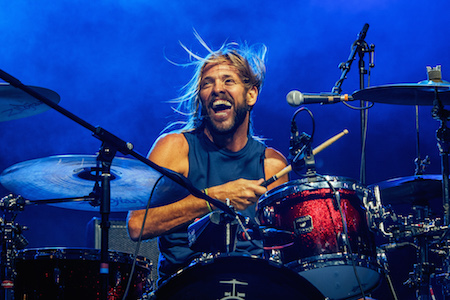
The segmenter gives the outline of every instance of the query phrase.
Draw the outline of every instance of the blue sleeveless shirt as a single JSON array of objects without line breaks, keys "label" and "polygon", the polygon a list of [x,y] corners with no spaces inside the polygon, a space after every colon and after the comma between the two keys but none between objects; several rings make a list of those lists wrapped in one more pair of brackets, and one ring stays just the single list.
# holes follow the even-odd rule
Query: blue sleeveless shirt
[{"label": "blue sleeveless shirt", "polygon": [[[209,140],[202,130],[190,132],[183,133],[189,145],[189,169],[188,178],[196,188],[203,189],[221,184],[241,178],[252,180],[256,180],[264,177],[264,171],[265,145],[249,136],[246,146],[238,152],[233,152],[226,149],[219,148]],[[201,254],[190,249],[188,245],[188,241],[187,228],[189,224],[185,224],[168,234],[163,235],[159,237],[159,244],[160,254],[158,270],[159,274],[159,278],[158,282],[161,283],[177,271],[188,266],[193,260]],[[242,242],[238,241],[236,245],[236,251],[243,254],[262,255],[262,250],[248,242]],[[255,216],[255,204],[240,213],[253,219]]]}]

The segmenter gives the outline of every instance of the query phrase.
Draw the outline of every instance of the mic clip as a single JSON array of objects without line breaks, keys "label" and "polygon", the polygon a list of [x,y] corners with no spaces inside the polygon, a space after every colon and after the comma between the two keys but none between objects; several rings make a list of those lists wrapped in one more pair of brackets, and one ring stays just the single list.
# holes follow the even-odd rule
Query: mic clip
[{"label": "mic clip", "polygon": [[[316,174],[315,161],[311,145],[311,136],[303,132],[299,137],[297,137],[295,141],[291,141],[290,153],[289,157],[290,163],[292,167],[292,170],[298,174],[302,169],[306,167],[306,176],[315,176]],[[304,145],[301,147],[300,149],[300,145]]]}]

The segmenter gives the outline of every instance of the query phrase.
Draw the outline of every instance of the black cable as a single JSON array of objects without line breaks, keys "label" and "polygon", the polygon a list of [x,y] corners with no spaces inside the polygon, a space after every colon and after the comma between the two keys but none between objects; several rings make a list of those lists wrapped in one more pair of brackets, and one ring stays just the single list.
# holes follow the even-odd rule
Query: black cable
[{"label": "black cable", "polygon": [[304,107],[301,107],[295,111],[291,119],[291,124],[297,124],[295,123],[295,119],[297,115],[297,114],[303,111],[307,111],[311,118],[312,124],[311,142],[312,142],[315,132],[315,121],[314,117],[312,113],[308,108]]},{"label": "black cable", "polygon": [[137,260],[137,256],[139,252],[141,241],[142,243],[142,237],[149,208],[152,197],[156,187],[159,182],[164,176],[160,176],[155,183],[153,187],[147,203],[143,220],[139,237],[137,242],[133,260],[132,267],[124,294],[122,299],[125,300],[128,294],[131,284],[132,279],[134,274],[136,262]]},{"label": "black cable", "polygon": [[373,102],[367,102],[369,103],[368,105],[363,107],[359,107],[353,106],[347,103],[347,101],[342,101],[343,104],[352,109],[357,110],[366,110],[371,108],[375,105],[374,104]]},{"label": "black cable", "polygon": [[351,246],[348,233],[347,223],[341,206],[339,193],[325,176],[318,174],[318,176],[322,178],[326,181],[330,188],[333,192],[333,197],[335,200],[341,217],[343,228],[344,234],[345,236],[344,241],[348,249],[350,260],[351,258],[354,273],[359,287],[361,292],[362,298],[362,299],[366,299],[365,295],[359,276],[356,268],[356,264],[355,260],[353,256],[353,252]]}]

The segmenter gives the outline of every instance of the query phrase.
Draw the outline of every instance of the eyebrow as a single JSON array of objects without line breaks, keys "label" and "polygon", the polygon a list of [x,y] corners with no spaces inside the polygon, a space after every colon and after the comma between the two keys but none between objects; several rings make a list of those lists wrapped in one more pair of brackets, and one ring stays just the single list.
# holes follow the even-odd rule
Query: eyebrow
[{"label": "eyebrow", "polygon": [[[224,80],[222,79],[234,78],[233,74],[225,74],[221,75],[220,79],[221,79]],[[203,78],[202,78],[200,82],[208,81],[213,80],[214,80],[216,79],[212,76],[207,76]],[[237,75],[237,79],[240,81],[242,81],[239,76],[239,75],[235,74]]]}]

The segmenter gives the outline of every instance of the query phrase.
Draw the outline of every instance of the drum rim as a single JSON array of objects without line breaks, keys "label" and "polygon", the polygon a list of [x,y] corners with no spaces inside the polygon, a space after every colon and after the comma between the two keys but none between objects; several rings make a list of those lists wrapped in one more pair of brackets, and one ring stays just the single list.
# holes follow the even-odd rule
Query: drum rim
[{"label": "drum rim", "polygon": [[[37,247],[35,248],[27,248],[18,251],[16,255],[17,260],[21,261],[42,260],[46,259],[53,260],[72,260],[95,261],[100,261],[101,249],[92,248],[76,247]],[[109,249],[108,252],[108,262],[122,263],[126,263],[130,264],[133,263],[134,255],[130,253],[122,252],[117,250]],[[137,266],[149,269],[152,267],[152,262],[147,258],[143,256],[136,256],[136,263]]]},{"label": "drum rim", "polygon": [[[306,271],[313,270],[318,268],[325,267],[327,263],[331,262],[336,264],[329,264],[329,266],[352,266],[352,257],[355,263],[355,266],[360,267],[367,268],[377,272],[381,274],[382,268],[378,262],[377,258],[368,255],[356,253],[349,254],[338,252],[339,253],[325,254],[320,254],[320,255],[297,259],[296,261],[292,261],[285,264],[287,267],[298,272],[298,268],[302,268],[302,271]],[[312,266],[315,264],[320,264],[320,266]]]},{"label": "drum rim", "polygon": [[323,296],[323,294],[311,283],[297,272],[287,267],[286,265],[276,261],[265,259],[255,255],[240,254],[232,253],[220,253],[219,255],[195,262],[194,261],[186,267],[179,270],[162,283],[158,288],[150,293],[150,296],[156,296],[157,300],[159,294],[165,293],[168,288],[172,287],[173,282],[175,282],[190,272],[194,272],[200,270],[205,267],[211,269],[216,261],[218,266],[222,264],[226,264],[228,259],[236,259],[235,263],[249,262],[254,263],[261,264],[261,266],[270,268],[288,275],[293,275],[292,279],[302,283],[309,288],[314,288],[314,294]]},{"label": "drum rim", "polygon": [[[325,188],[329,188],[328,184],[326,180],[330,181],[333,185],[334,188],[339,189],[345,188],[347,190],[360,191],[358,190],[368,189],[362,185],[358,180],[351,178],[342,176],[320,175],[321,176],[307,177],[298,179],[287,182],[280,185],[268,191],[259,198],[258,203],[258,208],[266,207],[267,206],[272,205],[273,202],[281,200],[290,195],[294,193],[300,192],[308,190],[313,190]],[[304,188],[300,189],[299,186],[305,187],[307,183],[310,184],[310,188]],[[314,181],[311,181],[312,177]]]}]

